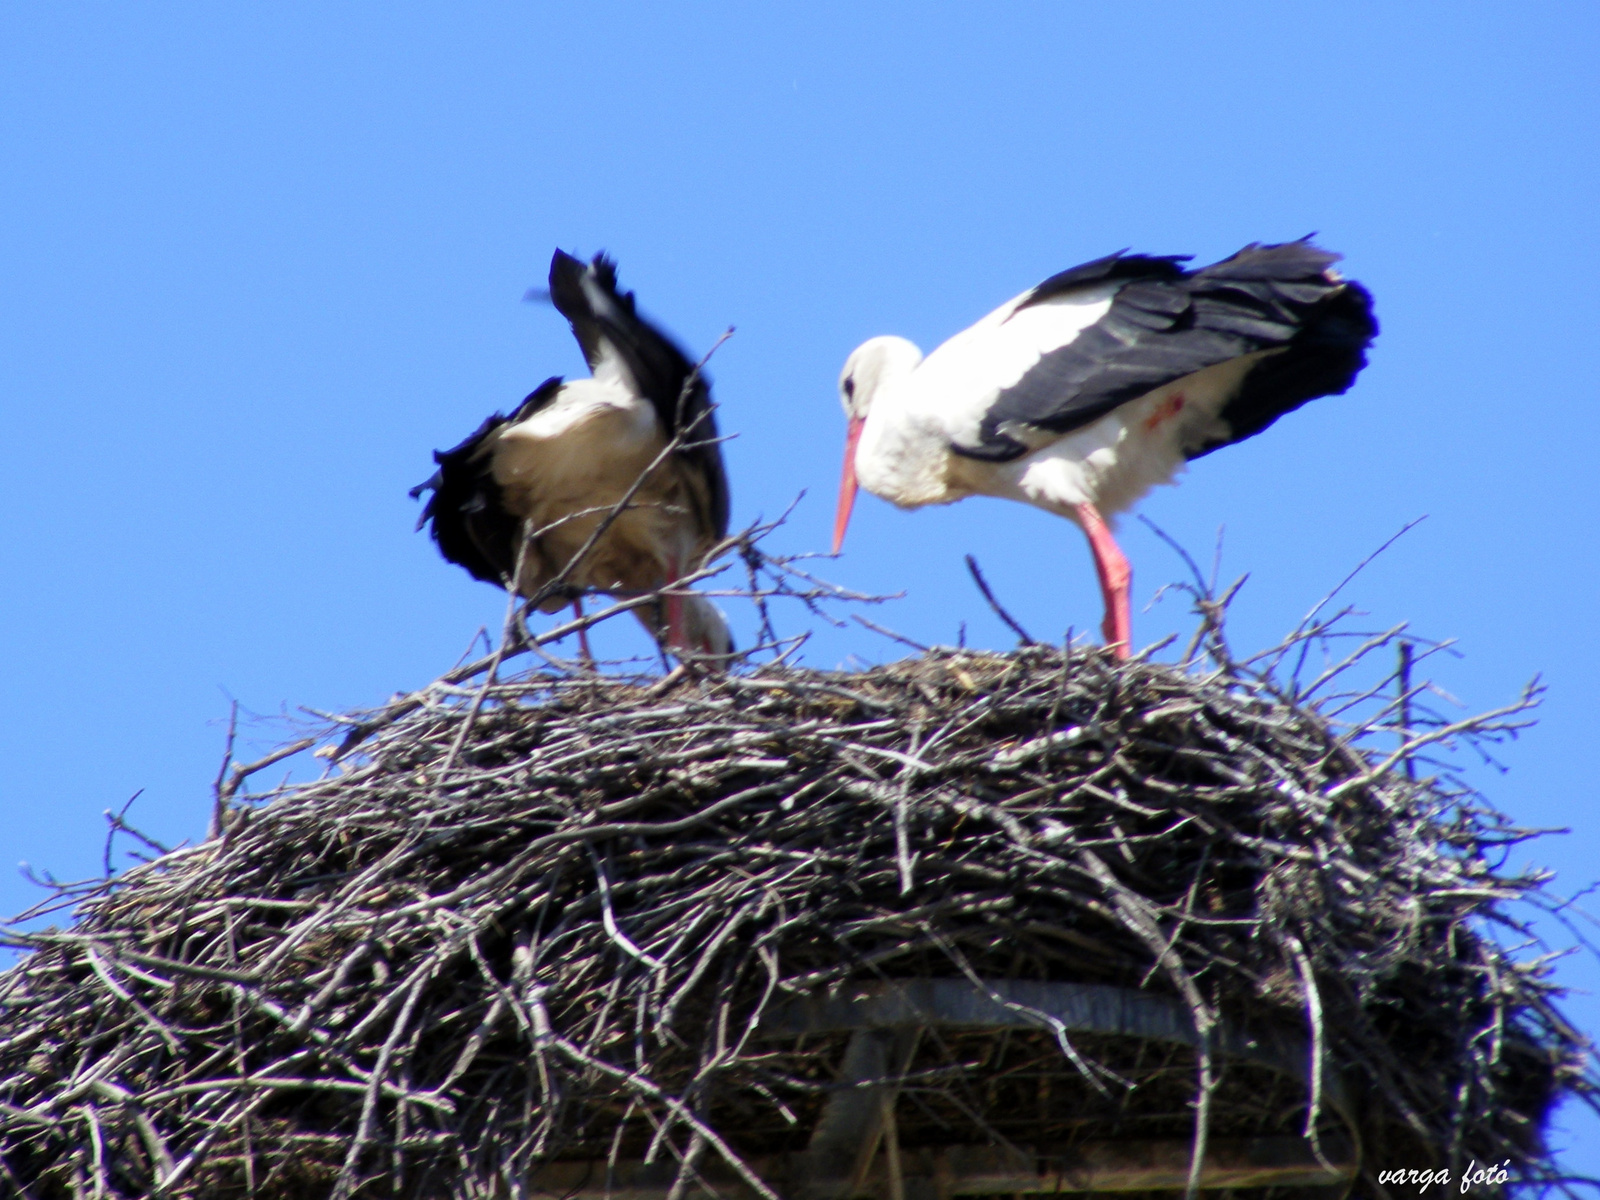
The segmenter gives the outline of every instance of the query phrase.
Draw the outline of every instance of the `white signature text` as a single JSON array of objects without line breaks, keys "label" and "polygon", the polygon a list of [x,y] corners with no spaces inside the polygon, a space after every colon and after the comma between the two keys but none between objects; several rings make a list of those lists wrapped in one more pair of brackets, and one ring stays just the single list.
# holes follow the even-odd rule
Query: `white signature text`
[{"label": "white signature text", "polygon": [[[1451,1182],[1450,1168],[1442,1167],[1437,1169],[1417,1168],[1398,1168],[1379,1171],[1378,1182],[1380,1186],[1415,1187],[1420,1195],[1437,1185],[1442,1190],[1448,1188]],[[1463,1195],[1478,1187],[1498,1186],[1507,1182],[1509,1175],[1508,1169],[1510,1162],[1509,1158],[1504,1163],[1479,1165],[1472,1159],[1459,1177],[1459,1190]]]}]

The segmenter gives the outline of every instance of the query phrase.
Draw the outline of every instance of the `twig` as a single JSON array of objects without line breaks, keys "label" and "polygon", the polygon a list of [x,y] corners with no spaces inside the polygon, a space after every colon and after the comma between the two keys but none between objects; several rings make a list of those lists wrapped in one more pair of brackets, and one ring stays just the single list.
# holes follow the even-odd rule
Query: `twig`
[{"label": "twig", "polygon": [[[1411,723],[1410,705],[1411,699],[1411,678],[1413,663],[1413,645],[1409,640],[1401,639],[1398,644],[1398,710],[1395,716],[1403,749],[1410,735]],[[1405,772],[1408,779],[1415,781],[1416,771],[1414,757],[1408,753],[1403,760]]]},{"label": "twig", "polygon": [[108,825],[107,835],[103,850],[103,869],[105,877],[109,879],[115,873],[111,858],[114,835],[120,831],[128,833],[159,853],[167,853],[167,848],[155,842],[142,833],[125,824],[125,817],[132,805],[143,793],[144,789],[140,788],[125,803],[119,812],[113,815],[109,809],[104,812]]},{"label": "twig", "polygon": [[971,576],[990,607],[1011,630],[1018,636],[1020,644],[1026,647],[1039,645],[1004,608],[995,597],[983,575],[974,556],[967,553],[965,560]]},{"label": "twig", "polygon": [[225,827],[227,803],[223,790],[232,758],[237,729],[237,722],[239,706],[237,700],[231,700],[230,713],[224,753],[213,787],[214,805],[207,833],[207,841],[220,837]]}]

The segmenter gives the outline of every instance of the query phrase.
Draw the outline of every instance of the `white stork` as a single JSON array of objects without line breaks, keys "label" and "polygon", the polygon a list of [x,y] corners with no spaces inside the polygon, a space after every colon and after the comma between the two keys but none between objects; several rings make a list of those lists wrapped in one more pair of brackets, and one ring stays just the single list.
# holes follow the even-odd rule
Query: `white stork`
[{"label": "white stork", "polygon": [[1339,257],[1304,240],[1278,245],[1251,245],[1222,262],[1194,271],[1183,269],[1190,256],[1112,255],[1054,275],[942,344],[926,357],[903,337],[874,337],[852,352],[840,377],[841,400],[849,422],[833,546],[840,551],[858,484],[903,508],[946,503],[976,494],[1020,500],[1065,517],[1082,527],[1093,553],[1105,603],[1104,636],[1115,655],[1126,658],[1132,636],[1128,596],[1131,572],[1108,527],[1108,519],[1133,505],[1153,484],[1170,482],[1188,460],[1252,436],[1312,398],[1346,391],[1365,362],[1365,350],[1377,331],[1368,290],[1330,269]]},{"label": "white stork", "polygon": [[[552,613],[589,590],[624,596],[660,590],[697,569],[727,533],[729,496],[707,381],[676,344],[636,313],[633,293],[617,290],[615,262],[599,254],[587,265],[557,249],[550,266],[549,298],[573,329],[593,376],[565,383],[559,375],[543,382],[510,417],[495,413],[460,445],[434,455],[439,470],[410,494],[432,491],[417,527],[432,521],[432,536],[443,556],[479,579],[509,587],[521,556],[515,591]],[[663,605],[634,609],[651,634],[672,651],[724,657],[733,651],[729,631],[718,609],[700,596],[668,594]],[[670,441],[681,433],[683,443],[662,457]]]}]

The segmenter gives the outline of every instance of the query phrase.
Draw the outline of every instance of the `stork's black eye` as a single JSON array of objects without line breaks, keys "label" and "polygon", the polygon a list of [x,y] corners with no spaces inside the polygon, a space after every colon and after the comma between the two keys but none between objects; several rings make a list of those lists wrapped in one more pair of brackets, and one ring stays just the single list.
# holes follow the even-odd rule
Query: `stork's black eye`
[{"label": "stork's black eye", "polygon": [[847,398],[853,399],[854,391],[854,382],[853,377],[847,377],[842,384],[843,390]]}]

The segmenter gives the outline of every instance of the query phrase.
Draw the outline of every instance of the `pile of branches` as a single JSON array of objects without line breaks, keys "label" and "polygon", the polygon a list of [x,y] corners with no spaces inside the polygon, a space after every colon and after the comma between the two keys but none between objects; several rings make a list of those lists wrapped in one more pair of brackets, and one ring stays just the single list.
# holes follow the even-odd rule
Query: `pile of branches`
[{"label": "pile of branches", "polygon": [[[766,1037],[761,1021],[785,1004],[882,979],[1065,980],[1147,990],[1183,1006],[1199,1036],[1190,1050],[1158,1056],[1110,1037],[933,1038],[907,1067],[900,1142],[1056,1145],[1129,1133],[1189,1138],[1327,1130],[1335,1079],[1363,1154],[1357,1194],[1380,1194],[1379,1168],[1501,1163],[1524,1184],[1557,1179],[1540,1127],[1558,1099],[1596,1099],[1582,1039],[1559,1015],[1546,960],[1508,953],[1530,904],[1554,908],[1543,877],[1506,871],[1507,849],[1526,838],[1432,754],[1514,734],[1534,698],[1464,721],[1435,716],[1407,677],[1335,693],[1351,665],[1395,646],[1394,630],[1302,680],[1319,625],[1262,660],[1234,662],[1211,619],[1180,666],[1115,661],[1098,649],[1028,645],[1006,654],[944,648],[852,674],[770,665],[740,673],[625,680],[588,671],[460,672],[379,712],[348,717],[324,778],[249,797],[239,787],[257,763],[222,780],[217,836],[56,900],[77,906],[71,927],[10,935],[29,954],[0,980],[0,1177],[16,1196],[516,1196],[551,1162],[655,1159],[678,1164],[678,1195],[714,1168],[771,1198],[752,1161],[802,1148],[836,1077],[840,1039]],[[1298,1094],[1270,1098],[1208,1051],[1209,1032],[1229,1025],[1294,1029],[1314,1061]]]}]

